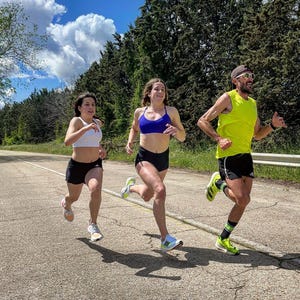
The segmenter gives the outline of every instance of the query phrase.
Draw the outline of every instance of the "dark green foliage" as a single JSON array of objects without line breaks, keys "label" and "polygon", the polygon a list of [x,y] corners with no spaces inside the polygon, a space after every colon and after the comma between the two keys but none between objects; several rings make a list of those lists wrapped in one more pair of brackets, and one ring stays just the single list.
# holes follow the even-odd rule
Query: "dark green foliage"
[{"label": "dark green foliage", "polygon": [[[21,105],[14,104],[0,111],[0,138],[7,140],[12,137],[17,141],[45,141],[64,133],[67,125],[73,114],[72,105],[78,94],[85,91],[95,92],[99,101],[97,115],[106,123],[103,129],[105,140],[117,136],[125,136],[129,129],[134,111],[140,104],[144,84],[152,77],[159,77],[166,81],[170,96],[170,105],[177,107],[187,132],[187,139],[184,146],[208,148],[216,146],[196,125],[197,120],[214,102],[224,92],[233,88],[230,79],[230,71],[239,64],[249,64],[256,74],[253,96],[257,101],[262,122],[270,120],[275,110],[284,116],[289,127],[285,130],[278,130],[262,141],[254,144],[255,151],[287,150],[299,146],[299,106],[300,92],[299,85],[300,63],[299,59],[300,47],[299,0],[250,1],[218,0],[207,1],[191,0],[146,0],[142,7],[140,16],[124,35],[114,34],[114,42],[107,42],[105,50],[99,54],[99,61],[93,63],[89,69],[77,79],[74,90],[65,97],[56,92],[45,92],[35,93]],[[53,102],[57,109],[56,122],[46,105]],[[11,119],[13,114],[19,115],[16,121]],[[39,129],[38,124],[44,126],[47,130]]]},{"label": "dark green foliage", "polygon": [[69,93],[67,89],[63,92],[47,91],[46,89],[39,92],[35,91],[30,97],[21,103],[6,104],[0,112],[1,122],[2,144],[6,145],[24,143],[38,143],[51,141],[65,133],[66,127],[66,122],[69,123],[69,116],[66,115],[67,110],[65,104]]},{"label": "dark green foliage", "polygon": [[125,70],[120,63],[120,52],[119,50],[122,45],[121,39],[119,35],[115,36],[117,46],[111,42],[107,43],[105,51],[101,55],[100,63],[94,63],[91,67],[76,83],[75,94],[79,94],[83,91],[88,91],[96,94],[98,101],[97,105],[98,107],[97,116],[105,122],[104,130],[111,136],[115,136],[125,131],[128,126],[128,112],[130,108],[129,98],[132,94],[131,84]]},{"label": "dark green foliage", "polygon": [[[279,144],[286,148],[290,144],[296,144],[300,139],[299,131],[300,117],[299,113],[300,93],[299,83],[300,77],[300,31],[299,8],[299,1],[291,0],[284,1],[276,0],[263,5],[256,14],[248,15],[243,25],[244,29],[242,43],[240,47],[242,60],[252,65],[255,71],[256,76],[255,83],[255,98],[257,99],[261,120],[270,120],[274,111],[276,111],[284,117],[289,127],[288,129],[276,132],[272,137]],[[261,144],[261,149],[267,150],[268,140],[264,140]],[[251,28],[251,30],[247,30],[247,26]]]}]

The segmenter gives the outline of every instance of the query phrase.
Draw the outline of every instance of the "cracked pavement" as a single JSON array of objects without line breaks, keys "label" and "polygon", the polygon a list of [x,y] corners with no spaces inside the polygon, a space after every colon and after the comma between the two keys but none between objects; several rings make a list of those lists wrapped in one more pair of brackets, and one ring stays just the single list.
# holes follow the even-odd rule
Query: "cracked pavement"
[{"label": "cracked pavement", "polygon": [[1,186],[0,201],[0,245],[1,253],[0,272],[0,299],[191,299],[299,299],[300,265],[299,219],[300,205],[300,188],[255,179],[251,202],[233,235],[241,250],[241,255],[232,257],[215,250],[214,245],[217,233],[221,231],[232,204],[220,192],[212,203],[205,200],[204,191],[210,175],[171,168],[166,177],[167,195],[166,208],[168,212],[167,222],[170,233],[184,240],[184,246],[165,255],[159,251],[160,242],[150,203],[146,204],[133,194],[127,202],[117,196],[127,177],[135,175],[133,164],[104,161],[103,198],[98,223],[105,238],[99,242],[90,242],[87,230],[87,222],[89,217],[87,189],[83,189],[82,197],[73,205],[75,216],[74,222],[68,224],[63,218],[59,201],[66,191],[64,173],[69,157],[20,152],[0,151],[0,182]]}]

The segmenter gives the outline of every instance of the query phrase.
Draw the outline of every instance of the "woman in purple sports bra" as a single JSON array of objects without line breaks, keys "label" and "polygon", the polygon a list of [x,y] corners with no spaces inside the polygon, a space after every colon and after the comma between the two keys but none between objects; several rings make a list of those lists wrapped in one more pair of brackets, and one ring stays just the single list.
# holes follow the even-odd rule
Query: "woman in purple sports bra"
[{"label": "woman in purple sports bra", "polygon": [[66,177],[68,192],[62,200],[61,205],[63,208],[63,214],[66,220],[70,222],[74,220],[74,214],[71,205],[78,200],[82,190],[83,185],[86,184],[90,193],[90,200],[89,204],[90,212],[90,219],[88,229],[92,241],[100,240],[103,236],[101,233],[97,224],[97,219],[101,202],[101,194],[103,175],[102,160],[106,155],[106,151],[102,147],[100,143],[102,136],[101,127],[102,123],[99,119],[95,117],[96,109],[96,96],[91,93],[85,93],[78,96],[75,105],[75,115],[71,120],[64,141],[66,146],[72,145],[73,152],[66,171]]},{"label": "woman in purple sports bra", "polygon": [[183,142],[186,136],[185,130],[181,122],[179,114],[175,107],[167,106],[168,96],[166,85],[160,78],[153,78],[146,84],[143,92],[142,107],[135,109],[134,116],[127,143],[126,150],[129,155],[133,153],[133,144],[139,132],[140,136],[139,150],[136,156],[135,163],[136,170],[144,184],[135,185],[135,177],[129,177],[121,191],[122,198],[127,198],[131,192],[138,193],[146,202],[153,198],[153,213],[161,235],[161,250],[165,252],[173,249],[183,244],[183,242],[170,235],[167,229],[165,211],[166,188],[163,182],[169,167],[169,147],[170,137],[175,137],[178,141]]}]

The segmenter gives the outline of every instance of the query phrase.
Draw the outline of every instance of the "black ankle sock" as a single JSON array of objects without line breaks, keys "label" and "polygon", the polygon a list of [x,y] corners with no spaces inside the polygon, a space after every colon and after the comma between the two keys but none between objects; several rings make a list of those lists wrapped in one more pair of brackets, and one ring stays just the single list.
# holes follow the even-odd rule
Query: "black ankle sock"
[{"label": "black ankle sock", "polygon": [[228,238],[235,227],[238,223],[230,221],[229,219],[227,222],[227,223],[224,228],[223,231],[220,236],[222,238],[220,239],[224,239]]},{"label": "black ankle sock", "polygon": [[224,188],[228,186],[227,185],[226,182],[221,179],[219,179],[219,180],[215,182],[216,187],[221,190],[224,191]]},{"label": "black ankle sock", "polygon": [[223,182],[220,178],[219,180],[216,181],[215,184],[216,185],[218,189],[220,189]]}]

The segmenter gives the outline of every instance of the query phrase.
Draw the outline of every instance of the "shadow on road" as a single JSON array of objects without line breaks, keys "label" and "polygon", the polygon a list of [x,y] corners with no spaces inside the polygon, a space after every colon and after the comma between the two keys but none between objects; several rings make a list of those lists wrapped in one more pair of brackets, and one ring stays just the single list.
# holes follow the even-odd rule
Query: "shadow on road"
[{"label": "shadow on road", "polygon": [[137,276],[158,278],[172,280],[181,280],[181,276],[165,276],[150,274],[165,267],[176,268],[178,269],[193,268],[197,266],[185,261],[179,260],[175,256],[164,254],[160,257],[139,253],[131,253],[125,254],[108,249],[101,246],[93,242],[86,238],[76,238],[80,241],[88,245],[92,249],[98,251],[102,256],[102,261],[106,263],[110,263],[117,262],[124,265],[134,269],[141,269],[136,274]]},{"label": "shadow on road", "polygon": [[[98,252],[102,255],[102,262],[107,263],[111,263],[116,262],[134,269],[142,269],[135,273],[137,276],[157,278],[171,280],[181,280],[181,276],[164,276],[155,274],[151,274],[165,267],[179,269],[185,269],[194,268],[198,266],[205,266],[209,265],[210,261],[215,261],[227,264],[238,264],[242,265],[246,268],[255,268],[259,266],[273,266],[277,268],[282,268],[290,270],[299,270],[299,266],[287,263],[289,262],[283,258],[280,259],[271,257],[253,250],[243,250],[239,256],[231,256],[220,252],[214,249],[187,247],[184,246],[167,254],[157,250],[152,250],[156,253],[160,253],[160,257],[139,253],[127,253],[125,254],[105,248],[96,243],[92,242],[86,238],[78,238],[76,239],[84,243],[94,250]],[[182,260],[180,252],[185,252],[184,256],[187,260]]]},{"label": "shadow on road", "polygon": [[[278,258],[269,256],[264,253],[258,252],[254,250],[248,249],[242,249],[240,255],[236,256],[232,256],[218,251],[214,249],[210,249],[190,247],[184,247],[184,246],[177,250],[186,252],[185,256],[187,260],[192,264],[204,266],[209,265],[209,261],[215,261],[227,264],[238,264],[243,265],[246,267],[256,268],[260,266],[273,266],[279,268],[296,271],[300,269],[300,264],[290,258],[292,256],[288,254],[286,256]],[[292,254],[295,256],[295,253]],[[296,255],[299,257],[299,254]]]},{"label": "shadow on road", "polygon": [[[231,263],[238,264],[249,265],[249,267],[268,266],[276,266],[274,267],[290,270],[300,270],[300,253],[296,253],[286,254],[281,257],[274,257],[265,253],[259,252],[257,250],[245,249],[241,251],[240,255],[236,256],[232,256],[210,248],[207,249],[205,248],[187,247],[183,246],[175,251],[182,251],[186,252],[185,256],[188,261],[192,264],[199,266],[204,266],[208,265],[210,261],[215,261],[225,263]],[[146,233],[145,235],[150,237],[159,239],[159,235],[155,234],[150,234]],[[160,253],[160,251],[156,251]]]}]

